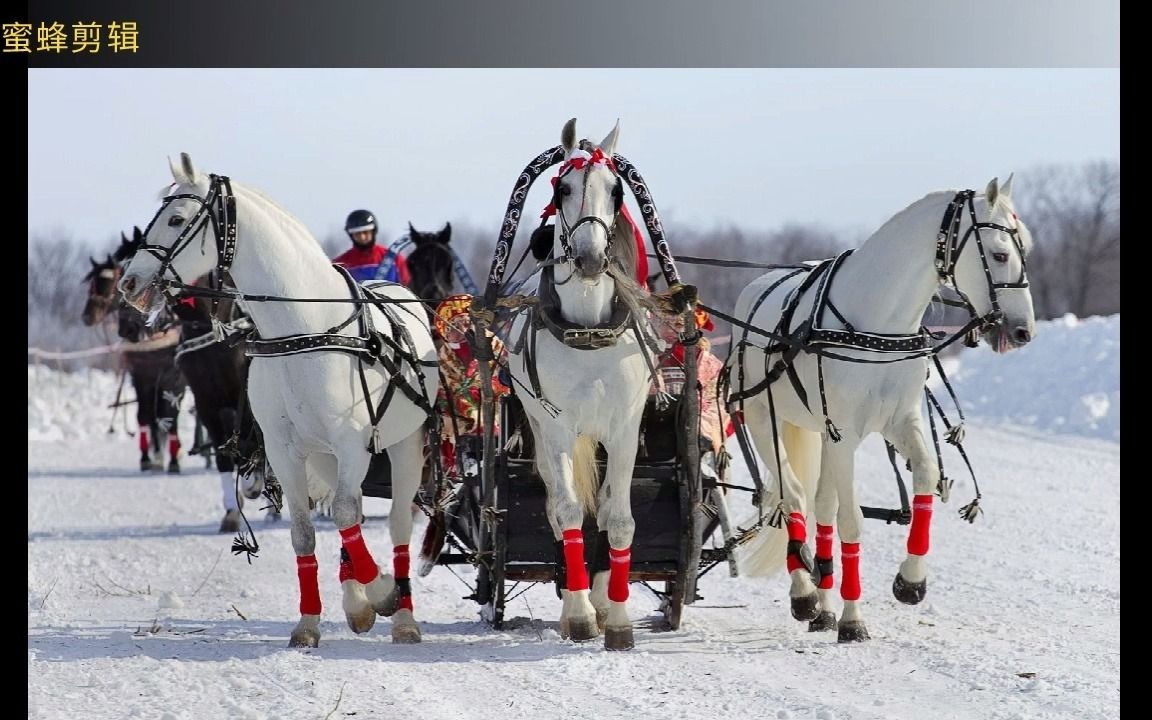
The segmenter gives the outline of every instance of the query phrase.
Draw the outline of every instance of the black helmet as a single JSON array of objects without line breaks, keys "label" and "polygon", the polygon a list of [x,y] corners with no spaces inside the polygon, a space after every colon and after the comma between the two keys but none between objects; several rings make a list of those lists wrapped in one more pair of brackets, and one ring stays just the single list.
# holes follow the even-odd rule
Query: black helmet
[{"label": "black helmet", "polygon": [[377,229],[377,223],[374,214],[368,210],[358,209],[350,213],[346,219],[345,228],[346,232],[350,235],[354,232],[365,231],[371,231],[374,240]]}]

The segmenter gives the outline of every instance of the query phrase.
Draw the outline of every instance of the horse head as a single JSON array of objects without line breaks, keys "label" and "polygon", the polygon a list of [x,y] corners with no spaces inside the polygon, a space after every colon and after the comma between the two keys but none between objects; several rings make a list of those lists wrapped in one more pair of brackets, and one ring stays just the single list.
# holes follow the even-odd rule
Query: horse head
[{"label": "horse head", "polygon": [[121,268],[110,253],[104,261],[99,262],[90,257],[91,268],[82,281],[88,283],[88,296],[82,312],[82,321],[87,326],[99,325],[103,321],[116,298],[116,288],[121,272]]},{"label": "horse head", "polygon": [[1035,331],[1034,309],[1026,271],[1026,259],[1033,242],[1030,231],[1018,216],[1011,198],[1012,175],[1001,186],[995,178],[989,183],[983,196],[974,197],[971,204],[957,209],[962,214],[950,243],[945,231],[943,252],[938,252],[937,267],[942,276],[950,275],[949,280],[968,305],[971,313],[985,321],[980,330],[991,349],[1000,353],[1023,346],[1031,340]]},{"label": "horse head", "polygon": [[617,171],[613,156],[619,139],[619,121],[598,145],[585,140],[576,142],[574,117],[563,126],[561,140],[565,158],[554,181],[552,204],[556,211],[557,221],[554,237],[553,256],[572,265],[572,275],[592,285],[608,270],[610,261],[618,253],[629,251],[629,242],[617,242],[617,235],[626,230],[618,217],[623,204],[623,183]]},{"label": "horse head", "polygon": [[409,222],[409,237],[415,246],[406,259],[408,269],[411,276],[410,288],[419,298],[437,303],[453,293],[455,255],[449,245],[452,231],[451,224],[447,223],[440,231],[426,232],[418,231]]},{"label": "horse head", "polygon": [[126,267],[119,286],[126,301],[141,312],[150,313],[156,311],[164,304],[165,294],[161,289],[167,284],[184,285],[216,268],[221,259],[215,250],[217,215],[213,203],[219,198],[221,190],[219,178],[205,175],[196,169],[188,153],[181,153],[181,162],[177,165],[169,161],[174,183],[161,191],[162,205],[146,229],[140,235],[135,254]]}]

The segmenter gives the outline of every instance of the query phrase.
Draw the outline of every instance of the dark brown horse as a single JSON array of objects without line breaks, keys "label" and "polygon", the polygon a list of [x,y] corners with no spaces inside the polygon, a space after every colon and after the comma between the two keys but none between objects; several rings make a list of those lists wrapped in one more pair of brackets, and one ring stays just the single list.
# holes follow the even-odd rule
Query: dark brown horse
[{"label": "dark brown horse", "polygon": [[144,317],[120,301],[116,288],[124,262],[134,253],[142,235],[137,227],[132,241],[122,234],[121,245],[101,263],[90,257],[92,268],[84,279],[89,283],[88,296],[80,319],[88,326],[100,325],[109,317],[117,317],[119,336],[123,339],[121,360],[122,370],[130,376],[136,397],[138,431],[137,436],[141,471],[164,470],[165,448],[169,459],[166,466],[169,473],[180,473],[179,461],[181,446],[178,434],[178,415],[185,387],[184,379],[175,364],[175,353],[179,335],[172,318],[158,318],[156,324],[148,326]]}]

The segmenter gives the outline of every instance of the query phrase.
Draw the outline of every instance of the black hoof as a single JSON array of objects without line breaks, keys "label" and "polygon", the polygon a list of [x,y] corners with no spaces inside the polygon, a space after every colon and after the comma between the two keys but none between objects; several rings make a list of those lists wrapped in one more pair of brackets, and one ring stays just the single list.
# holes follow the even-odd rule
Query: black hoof
[{"label": "black hoof", "polygon": [[170,474],[181,474],[181,469],[180,464],[175,460],[171,460],[167,467],[167,472]]},{"label": "black hoof", "polygon": [[818,594],[814,592],[809,595],[802,597],[791,597],[791,613],[794,619],[801,621],[808,621],[816,619],[819,615],[818,600]]},{"label": "black hoof", "polygon": [[902,603],[912,605],[919,604],[924,598],[926,594],[926,579],[916,583],[909,582],[898,572],[894,580],[892,588],[893,594],[896,599]]},{"label": "black hoof", "polygon": [[861,642],[871,639],[862,621],[841,621],[838,626],[838,643]]},{"label": "black hoof", "polygon": [[830,611],[821,611],[817,617],[810,622],[808,628],[809,632],[824,632],[837,629],[837,619],[835,614]]},{"label": "black hoof", "polygon": [[625,651],[634,649],[635,645],[633,628],[630,626],[620,628],[606,628],[604,633],[605,645],[605,649],[611,651]]}]

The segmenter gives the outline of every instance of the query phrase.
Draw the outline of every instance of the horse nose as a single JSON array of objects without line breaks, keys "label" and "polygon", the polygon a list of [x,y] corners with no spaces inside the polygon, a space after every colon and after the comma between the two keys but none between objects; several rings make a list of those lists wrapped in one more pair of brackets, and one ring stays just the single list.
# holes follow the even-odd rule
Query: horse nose
[{"label": "horse nose", "polygon": [[1018,345],[1024,345],[1031,341],[1031,332],[1025,327],[1017,327],[1013,332],[1013,340]]},{"label": "horse nose", "polygon": [[581,276],[590,278],[606,271],[608,266],[608,260],[606,256],[587,255],[578,255],[573,260],[574,266]]}]

